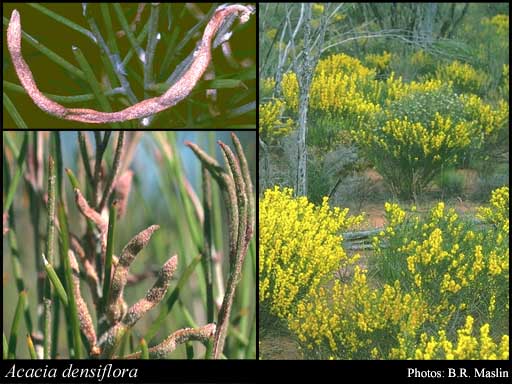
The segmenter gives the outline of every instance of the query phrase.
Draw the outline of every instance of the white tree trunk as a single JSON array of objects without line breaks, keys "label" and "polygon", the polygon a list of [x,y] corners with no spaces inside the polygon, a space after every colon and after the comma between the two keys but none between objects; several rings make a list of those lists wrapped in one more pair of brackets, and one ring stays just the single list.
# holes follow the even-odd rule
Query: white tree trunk
[{"label": "white tree trunk", "polygon": [[297,144],[297,169],[296,186],[295,188],[297,196],[307,196],[307,149],[306,145],[307,125],[308,100],[309,88],[305,89],[302,86],[300,89],[299,108],[299,122]]}]

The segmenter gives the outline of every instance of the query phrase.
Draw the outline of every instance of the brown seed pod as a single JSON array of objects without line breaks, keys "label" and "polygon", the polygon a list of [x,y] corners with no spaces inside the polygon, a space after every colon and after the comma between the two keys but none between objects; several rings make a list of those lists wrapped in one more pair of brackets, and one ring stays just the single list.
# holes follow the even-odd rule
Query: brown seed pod
[{"label": "brown seed pod", "polygon": [[7,44],[15,70],[22,85],[37,106],[44,111],[59,118],[88,123],[103,123],[124,121],[146,117],[155,114],[173,106],[188,96],[197,83],[201,79],[211,60],[211,49],[212,41],[225,20],[233,14],[238,15],[241,23],[247,22],[254,11],[252,7],[235,4],[233,5],[223,5],[218,7],[205,29],[202,39],[193,55],[194,59],[181,78],[172,85],[163,95],[145,100],[117,112],[103,112],[90,109],[84,109],[68,108],[46,97],[38,88],[32,73],[21,52],[21,29],[20,14],[16,9],[12,12],[7,31]]}]

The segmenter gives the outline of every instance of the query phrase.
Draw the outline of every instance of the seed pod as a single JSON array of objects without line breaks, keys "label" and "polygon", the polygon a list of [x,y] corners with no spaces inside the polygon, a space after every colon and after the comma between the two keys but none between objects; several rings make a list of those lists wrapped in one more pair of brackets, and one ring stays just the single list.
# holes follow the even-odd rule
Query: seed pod
[{"label": "seed pod", "polygon": [[112,325],[119,322],[123,317],[126,312],[126,304],[123,298],[123,292],[126,284],[130,265],[133,261],[138,253],[146,246],[152,235],[159,227],[158,225],[152,225],[131,239],[129,243],[123,249],[114,273],[112,280],[110,294],[107,309],[107,316]]},{"label": "seed pod", "polygon": [[123,320],[123,323],[131,327],[143,316],[163,299],[168,288],[172,276],[176,270],[178,260],[177,255],[173,255],[162,267],[158,279],[153,286],[148,292],[145,297],[129,308]]},{"label": "seed pod", "polygon": [[95,352],[97,338],[93,323],[89,311],[80,291],[80,284],[79,267],[75,257],[73,251],[69,249],[68,255],[72,272],[73,294],[75,298],[80,326],[83,333],[86,337],[89,343],[90,350]]},{"label": "seed pod", "polygon": [[[190,341],[200,341],[205,343],[212,338],[215,333],[216,327],[216,323],[211,323],[198,328],[183,328],[173,333],[162,342],[156,346],[149,348],[149,357],[155,359],[164,359],[168,354],[176,349],[178,345]],[[141,356],[141,352],[136,352],[136,353],[125,356],[126,359],[139,359]]]}]

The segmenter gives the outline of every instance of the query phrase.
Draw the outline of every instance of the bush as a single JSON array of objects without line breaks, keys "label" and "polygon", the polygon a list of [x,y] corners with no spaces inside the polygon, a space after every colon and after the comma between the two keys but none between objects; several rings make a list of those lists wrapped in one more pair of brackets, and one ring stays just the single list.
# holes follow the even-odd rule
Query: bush
[{"label": "bush", "polygon": [[[508,208],[508,187],[493,192],[489,207],[479,209],[478,217],[486,223],[484,227],[463,220],[451,209],[447,211],[441,202],[424,218],[415,213],[408,215],[396,204],[386,204],[386,214],[390,226],[373,239],[376,263],[370,266],[370,272],[356,265],[350,282],[337,280],[332,284],[318,284],[284,313],[290,328],[297,336],[308,355],[322,358],[361,359],[509,359],[508,335],[509,297],[508,287],[509,265],[508,242],[509,229]],[[293,269],[282,269],[280,276],[292,279],[297,277]],[[473,335],[473,328],[479,329],[479,337]],[[367,281],[369,275],[373,276],[372,282]]]},{"label": "bush", "polygon": [[280,138],[290,133],[293,128],[293,121],[289,118],[284,118],[283,113],[285,109],[285,103],[281,100],[272,98],[269,102],[260,104],[259,107],[259,132],[261,137],[264,142],[271,143]]},{"label": "bush", "polygon": [[455,91],[459,93],[473,93],[482,96],[485,94],[489,81],[487,75],[481,71],[477,70],[467,63],[462,63],[456,60],[448,64],[439,65],[436,71],[436,77],[446,83],[451,82]]},{"label": "bush", "polygon": [[[417,199],[426,187],[439,173],[443,166],[453,165],[469,146],[475,133],[473,125],[457,116],[462,107],[456,98],[445,95],[445,90],[437,91],[415,92],[392,103],[387,111],[379,117],[375,127],[364,130],[353,131],[354,138],[382,176],[393,194],[403,199]],[[451,108],[450,114],[445,113]]]},{"label": "bush", "polygon": [[355,262],[356,258],[348,256],[340,245],[342,241],[339,232],[355,225],[361,221],[361,217],[347,217],[348,209],[342,210],[338,208],[330,209],[326,197],[320,206],[315,206],[305,197],[293,198],[291,189],[281,189],[276,187],[266,191],[259,205],[260,232],[259,283],[259,304],[268,308],[271,313],[283,319],[288,319],[295,311],[298,305],[305,297],[309,297],[320,286],[331,280],[335,272]]}]

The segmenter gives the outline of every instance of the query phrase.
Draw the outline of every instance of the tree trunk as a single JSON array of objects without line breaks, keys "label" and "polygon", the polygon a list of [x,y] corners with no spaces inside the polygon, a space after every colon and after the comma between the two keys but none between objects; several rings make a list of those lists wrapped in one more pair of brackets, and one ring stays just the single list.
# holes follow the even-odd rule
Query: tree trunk
[{"label": "tree trunk", "polygon": [[261,171],[261,176],[259,181],[260,185],[260,190],[265,191],[269,184],[269,169],[268,150],[267,146],[261,138],[259,140],[260,149],[261,147],[263,154],[263,159],[261,167],[262,167]]},{"label": "tree trunk", "polygon": [[297,165],[296,194],[298,196],[307,196],[307,149],[306,145],[307,125],[308,99],[309,87],[300,87],[299,110],[299,123],[297,153]]}]

